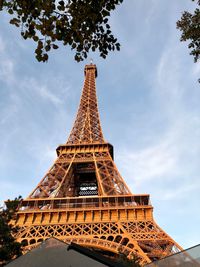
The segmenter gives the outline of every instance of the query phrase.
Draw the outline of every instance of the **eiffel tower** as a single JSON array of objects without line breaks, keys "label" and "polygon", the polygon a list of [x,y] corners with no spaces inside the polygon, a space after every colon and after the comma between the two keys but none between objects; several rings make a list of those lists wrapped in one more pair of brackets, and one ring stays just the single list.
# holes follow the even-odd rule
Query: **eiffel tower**
[{"label": "eiffel tower", "polygon": [[85,79],[78,111],[74,124],[66,144],[58,146],[57,150],[57,158],[52,166],[29,196],[21,202],[13,222],[19,229],[16,235],[17,240],[25,245],[25,248],[30,250],[44,240],[53,236],[68,243],[73,242],[100,251],[105,255],[115,257],[121,253],[125,255],[130,259],[136,256],[142,266],[148,263],[172,254],[183,249],[158,226],[153,218],[153,208],[150,202],[150,198],[148,194],[132,194],[125,182],[118,171],[113,159],[113,146],[105,141],[102,131],[99,117],[96,93],[95,79],[97,76],[97,67],[93,64],[85,65]]}]

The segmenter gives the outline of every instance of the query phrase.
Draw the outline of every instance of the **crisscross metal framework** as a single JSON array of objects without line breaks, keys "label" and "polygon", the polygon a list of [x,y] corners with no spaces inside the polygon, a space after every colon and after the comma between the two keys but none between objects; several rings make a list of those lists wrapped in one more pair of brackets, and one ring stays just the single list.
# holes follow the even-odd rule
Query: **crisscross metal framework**
[{"label": "crisscross metal framework", "polygon": [[160,259],[183,249],[157,225],[153,218],[153,208],[149,199],[149,195],[145,194],[136,195],[132,194],[116,167],[113,158],[113,148],[111,144],[105,142],[101,128],[97,103],[95,80],[97,73],[96,65],[91,64],[85,66],[85,79],[78,112],[70,135],[66,144],[60,145],[57,149],[57,158],[52,166],[40,182],[27,198],[21,202],[19,209],[13,222],[18,227],[19,231],[16,235],[17,240],[24,243],[27,249],[31,249],[44,240],[52,236],[60,239],[66,242],[75,242],[81,245],[111,253],[112,257],[120,253],[124,253],[127,257],[131,258],[136,255],[141,266],[154,260]]}]

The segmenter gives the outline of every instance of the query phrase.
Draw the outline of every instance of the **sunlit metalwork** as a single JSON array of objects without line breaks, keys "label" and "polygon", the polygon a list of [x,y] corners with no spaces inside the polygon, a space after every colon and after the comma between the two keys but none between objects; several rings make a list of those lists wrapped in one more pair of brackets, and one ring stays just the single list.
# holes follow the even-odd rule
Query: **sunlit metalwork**
[{"label": "sunlit metalwork", "polygon": [[139,195],[132,194],[117,169],[113,160],[113,148],[111,144],[107,143],[104,139],[100,123],[97,102],[95,80],[97,73],[96,65],[91,64],[85,66],[85,79],[82,94],[78,111],[71,133],[66,144],[60,145],[57,149],[57,158],[53,165],[38,185],[32,192],[27,199],[23,200],[16,215],[15,225],[19,226],[19,230],[16,236],[17,240],[24,243],[27,249],[31,249],[43,240],[52,236],[60,239],[66,242],[75,242],[81,245],[94,248],[113,256],[122,252],[130,258],[137,256],[141,265],[174,253],[181,250],[181,247],[164,232],[155,222],[153,218],[153,208],[147,194]]}]

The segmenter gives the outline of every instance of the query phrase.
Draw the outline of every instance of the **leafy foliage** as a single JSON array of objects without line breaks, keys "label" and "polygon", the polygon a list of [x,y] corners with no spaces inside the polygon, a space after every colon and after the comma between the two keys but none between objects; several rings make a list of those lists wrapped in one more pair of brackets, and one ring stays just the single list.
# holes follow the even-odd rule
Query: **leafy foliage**
[{"label": "leafy foliage", "polygon": [[21,34],[24,39],[32,39],[38,44],[35,52],[37,60],[44,62],[48,60],[48,54],[51,49],[57,49],[59,41],[65,46],[70,46],[75,52],[75,60],[79,62],[88,56],[89,51],[94,51],[99,50],[101,57],[106,58],[108,52],[115,49],[120,50],[120,45],[112,34],[108,20],[112,10],[113,10],[124,0],[53,0],[49,1],[45,0],[0,0],[0,10],[6,10],[12,17],[10,23],[15,26],[21,28]]},{"label": "leafy foliage", "polygon": [[[178,21],[177,22],[177,27],[181,32],[182,30],[181,39],[179,40],[184,41],[189,41],[188,48],[192,50],[191,51],[190,54],[194,57],[194,61],[195,63],[199,60],[200,56],[200,8],[199,10],[200,4],[200,0],[197,1],[198,8],[195,9],[193,14],[187,11],[184,11],[180,20]],[[196,0],[191,0],[194,1]]]},{"label": "leafy foliage", "polygon": [[16,233],[17,229],[10,224],[10,221],[14,218],[16,209],[17,209],[19,202],[21,199],[21,197],[17,197],[19,198],[15,198],[15,200],[8,200],[6,204],[8,208],[4,209],[1,208],[0,213],[0,266],[2,266],[7,263],[11,260],[21,255],[22,253],[21,248],[21,244],[15,241],[13,234]]}]

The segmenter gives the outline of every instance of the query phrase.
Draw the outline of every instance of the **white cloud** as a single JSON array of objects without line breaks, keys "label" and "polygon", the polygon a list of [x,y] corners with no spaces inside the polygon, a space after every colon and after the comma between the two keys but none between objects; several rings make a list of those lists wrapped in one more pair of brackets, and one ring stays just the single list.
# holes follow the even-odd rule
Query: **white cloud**
[{"label": "white cloud", "polygon": [[62,103],[62,99],[60,99],[57,95],[53,94],[50,90],[48,90],[46,86],[44,86],[40,87],[42,86],[38,87],[38,92],[41,96],[42,97],[48,100],[54,104],[57,105],[61,103]]},{"label": "white cloud", "polygon": [[165,136],[159,137],[160,141],[158,141],[156,145],[151,145],[143,149],[130,153],[130,151],[125,150],[120,153],[120,156],[117,157],[127,175],[134,177],[130,181],[136,186],[143,184],[148,180],[148,181],[160,179],[160,177],[165,175],[170,177],[170,174],[175,171],[176,167],[179,157],[179,152],[174,144],[176,138],[174,135],[173,131]]},{"label": "white cloud", "polygon": [[[156,138],[158,142],[151,142],[144,148],[143,147],[132,151],[131,146],[122,150],[117,156],[117,160],[119,163],[124,177],[130,187],[135,191],[141,191],[141,188],[147,192],[148,191],[154,192],[159,199],[165,200],[182,196],[185,197],[184,193],[193,191],[200,186],[200,182],[196,173],[200,172],[200,161],[199,157],[200,149],[199,141],[200,135],[199,131],[200,127],[199,120],[197,120],[196,116],[192,117],[190,114],[187,116],[179,117],[178,120],[175,116],[172,123],[164,133],[157,134]],[[156,136],[156,128],[155,130],[155,134]],[[155,139],[155,136],[151,137]]]},{"label": "white cloud", "polygon": [[50,77],[51,78],[41,80],[41,78],[38,82],[34,77],[23,77],[21,81],[20,82],[19,87],[23,92],[23,94],[32,95],[36,98],[38,97],[47,101],[51,103],[57,107],[61,107],[59,106],[64,103],[64,100],[68,93],[70,89],[70,86],[65,80],[57,78],[55,81],[55,79]]},{"label": "white cloud", "polygon": [[14,79],[14,73],[15,63],[14,59],[10,57],[8,50],[6,49],[7,45],[6,41],[0,36],[0,83],[1,81],[4,83],[8,85],[10,85],[13,83]]},{"label": "white cloud", "polygon": [[0,35],[0,51],[1,53],[5,51],[5,47],[6,47],[5,43]]},{"label": "white cloud", "polygon": [[200,63],[198,62],[199,63],[195,63],[193,68],[192,73],[194,76],[195,77],[200,78]]},{"label": "white cloud", "polygon": [[3,109],[2,110],[1,112],[0,123],[3,128],[5,124],[10,120],[11,120],[11,117],[15,114],[16,114],[18,109],[17,108],[17,104],[16,106],[13,102],[12,104],[8,105]]},{"label": "white cloud", "polygon": [[169,188],[166,193],[166,191],[164,191],[160,192],[159,197],[160,195],[160,199],[165,200],[171,200],[175,199],[178,200],[180,198],[185,198],[186,194],[187,196],[188,194],[198,190],[199,188],[200,190],[200,183],[198,182],[192,184],[191,185],[189,181],[183,185],[179,185],[179,187],[174,190],[174,188],[170,190]]},{"label": "white cloud", "polygon": [[1,57],[0,70],[0,80],[1,80],[6,83],[11,84],[13,82],[14,76],[14,61],[9,58],[8,59],[5,55],[4,57]]},{"label": "white cloud", "polygon": [[178,54],[179,47],[176,44],[176,42],[171,41],[171,43],[166,44],[166,46],[163,50],[162,54],[160,58],[157,66],[157,70],[155,78],[155,89],[157,90],[157,94],[161,97],[165,97],[164,101],[166,98],[170,101],[174,100],[178,101],[181,95],[180,80],[180,78],[182,70],[182,64],[180,61]]},{"label": "white cloud", "polygon": [[[53,161],[56,157],[56,155],[55,148],[54,148],[48,144],[44,143],[37,143],[39,144],[34,144],[34,146],[31,146],[27,147],[27,149],[30,153],[36,157],[40,165],[42,165]],[[38,155],[41,155],[41,149],[43,152],[41,157],[38,157]]]}]

